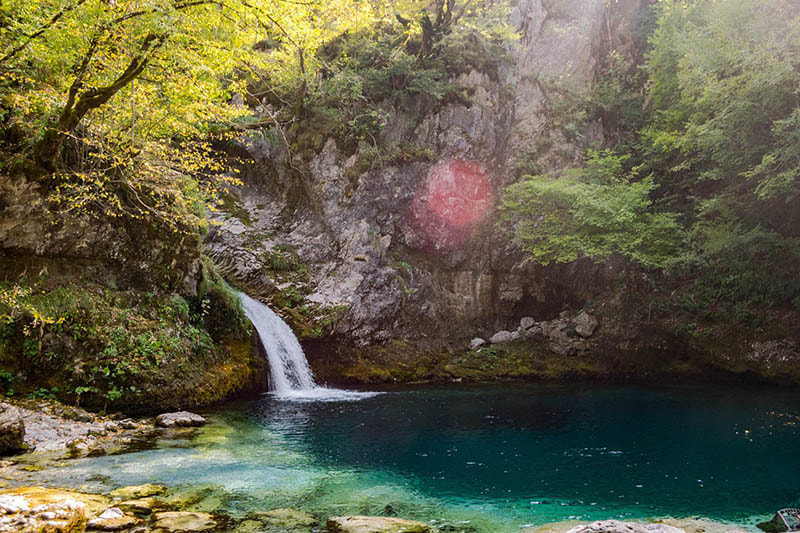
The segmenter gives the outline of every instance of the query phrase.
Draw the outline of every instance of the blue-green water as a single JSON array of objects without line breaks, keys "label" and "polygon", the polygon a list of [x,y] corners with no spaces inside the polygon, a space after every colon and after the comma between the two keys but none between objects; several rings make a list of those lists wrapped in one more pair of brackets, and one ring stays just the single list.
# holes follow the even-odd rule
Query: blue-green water
[{"label": "blue-green water", "polygon": [[757,388],[605,386],[580,384],[558,385],[454,386],[393,391],[355,402],[288,402],[266,396],[257,401],[232,404],[207,413],[212,423],[189,442],[164,442],[154,449],[135,453],[71,461],[68,466],[44,473],[53,483],[99,489],[144,482],[217,484],[227,492],[223,505],[234,514],[251,510],[289,506],[325,515],[395,513],[400,516],[454,524],[465,523],[485,532],[518,531],[520,527],[570,519],[673,517],[695,516],[750,525],[780,508],[800,504],[800,393]]}]

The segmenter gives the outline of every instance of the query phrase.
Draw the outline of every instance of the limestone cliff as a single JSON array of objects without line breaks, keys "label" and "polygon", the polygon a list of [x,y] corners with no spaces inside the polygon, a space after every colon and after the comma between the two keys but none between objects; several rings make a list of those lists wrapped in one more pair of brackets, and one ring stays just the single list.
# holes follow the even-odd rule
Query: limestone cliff
[{"label": "limestone cliff", "polygon": [[[619,286],[648,286],[646,274],[628,280],[621,264],[581,261],[566,266],[535,266],[516,247],[494,213],[495,203],[505,187],[520,177],[520,167],[552,172],[575,162],[588,144],[602,144],[604,133],[601,123],[582,124],[577,132],[562,123],[564,93],[588,91],[599,75],[599,60],[612,48],[632,63],[640,51],[635,37],[650,1],[644,0],[519,0],[509,17],[520,38],[509,46],[509,60],[496,72],[470,71],[454,80],[470,99],[447,104],[420,119],[394,110],[376,142],[394,155],[389,162],[370,159],[370,146],[363,142],[353,154],[343,149],[331,137],[310,157],[291,152],[280,137],[254,138],[243,148],[254,162],[245,169],[243,186],[232,191],[226,209],[206,239],[207,249],[229,279],[280,308],[302,336],[317,372],[333,379],[363,374],[359,379],[413,379],[435,376],[447,362],[447,353],[465,350],[470,338],[517,328],[522,317],[551,321],[566,309],[593,308],[603,321],[598,333],[589,343],[588,357],[603,361],[593,374],[672,372],[699,373],[718,368],[762,375],[794,376],[791,363],[800,356],[796,350],[776,366],[764,362],[775,359],[747,346],[764,346],[744,335],[733,352],[719,348],[718,339],[731,337],[716,330],[708,341],[681,337],[671,323],[650,324],[647,297],[634,302],[621,298]],[[439,203],[451,211],[442,218],[436,212]],[[386,371],[401,365],[409,372]],[[531,371],[530,376],[550,375]]]},{"label": "limestone cliff", "polygon": [[[510,58],[497,75],[473,70],[455,80],[471,96],[468,102],[451,103],[419,121],[396,111],[381,132],[380,144],[401,151],[411,142],[429,155],[373,168],[363,164],[367,145],[348,157],[331,137],[307,163],[278,143],[254,138],[246,149],[256,163],[246,169],[245,185],[234,192],[227,212],[205,240],[210,253],[230,278],[275,302],[337,310],[331,334],[363,346],[395,339],[461,340],[513,326],[524,315],[550,319],[566,307],[581,307],[588,298],[602,293],[607,268],[586,264],[547,269],[530,265],[496,223],[494,204],[504,187],[519,177],[516,172],[522,158],[534,158],[538,169],[559,169],[580,156],[582,142],[569,138],[553,123],[552,100],[564,84],[586,89],[594,80],[597,58],[612,44],[619,49],[629,45],[642,0],[626,0],[609,5],[605,0],[565,1],[521,0],[509,15],[521,38],[510,46]],[[453,231],[436,227],[439,221],[418,216],[414,205],[430,201],[430,178],[452,161],[478,165],[491,187],[482,217]],[[590,124],[585,136],[601,139],[602,132],[598,124]]]}]

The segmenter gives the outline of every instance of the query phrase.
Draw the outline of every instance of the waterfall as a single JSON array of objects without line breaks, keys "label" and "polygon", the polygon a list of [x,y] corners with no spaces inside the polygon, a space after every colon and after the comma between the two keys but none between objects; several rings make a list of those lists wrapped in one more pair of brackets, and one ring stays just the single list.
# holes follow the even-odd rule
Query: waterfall
[{"label": "waterfall", "polygon": [[378,393],[349,391],[318,386],[314,381],[313,375],[299,341],[289,326],[266,305],[240,292],[239,295],[245,314],[257,330],[263,347],[267,354],[270,374],[270,392],[279,398],[290,399],[329,400],[356,400],[372,396]]}]

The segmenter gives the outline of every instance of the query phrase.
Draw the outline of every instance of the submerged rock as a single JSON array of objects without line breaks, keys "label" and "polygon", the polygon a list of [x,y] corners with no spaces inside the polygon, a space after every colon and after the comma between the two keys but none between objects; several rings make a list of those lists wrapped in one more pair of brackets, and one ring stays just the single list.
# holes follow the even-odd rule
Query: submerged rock
[{"label": "submerged rock", "polygon": [[529,329],[535,324],[535,320],[531,317],[523,317],[520,321],[520,328],[524,330],[528,330]]},{"label": "submerged rock", "polygon": [[117,500],[135,500],[164,493],[166,489],[164,486],[155,484],[145,484],[143,485],[122,487],[114,490],[109,493],[110,497]]},{"label": "submerged rock", "polygon": [[24,444],[25,427],[21,416],[19,410],[14,407],[4,403],[0,403],[0,455],[17,452],[23,448]]},{"label": "submerged rock", "polygon": [[567,531],[567,533],[685,533],[684,530],[670,525],[657,523],[651,524],[647,524],[632,522],[624,522],[616,520],[605,520],[577,526]]},{"label": "submerged rock", "polygon": [[250,515],[250,521],[255,521],[262,525],[259,529],[253,531],[259,531],[304,532],[311,531],[312,527],[318,525],[318,520],[309,514],[298,510],[287,508],[281,508],[263,512],[257,512]]},{"label": "submerged rock", "polygon": [[104,531],[117,531],[127,529],[136,525],[141,521],[131,516],[126,515],[118,508],[108,508],[96,518],[89,521],[87,526],[91,529],[96,529]]},{"label": "submerged rock", "polygon": [[207,513],[178,511],[173,512],[162,512],[154,514],[154,526],[157,530],[159,528],[171,532],[191,532],[208,531],[217,528],[218,524],[212,515]]},{"label": "submerged rock", "polygon": [[476,337],[471,340],[469,346],[469,350],[474,350],[486,344],[486,340],[485,339]]},{"label": "submerged rock", "polygon": [[204,425],[206,422],[204,418],[197,414],[186,411],[178,411],[180,412],[164,413],[155,418],[155,426],[166,428],[181,427],[198,427]]},{"label": "submerged rock", "polygon": [[345,517],[332,517],[327,520],[328,533],[433,533],[434,529],[425,523],[390,517],[347,516]]},{"label": "submerged rock", "polygon": [[133,513],[138,516],[146,516],[156,511],[163,510],[170,508],[168,504],[159,498],[151,497],[137,499],[124,501],[116,504],[117,507],[127,512]]}]

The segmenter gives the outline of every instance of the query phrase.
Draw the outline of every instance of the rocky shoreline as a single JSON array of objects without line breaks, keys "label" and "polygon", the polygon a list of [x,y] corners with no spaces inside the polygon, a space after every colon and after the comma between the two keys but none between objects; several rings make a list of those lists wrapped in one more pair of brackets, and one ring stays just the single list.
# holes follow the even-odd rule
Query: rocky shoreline
[{"label": "rocky shoreline", "polygon": [[[34,487],[0,490],[0,531],[13,531],[67,533],[122,531],[132,533],[228,532],[233,533],[437,533],[443,531],[468,533],[476,531],[468,525],[439,528],[435,525],[396,517],[372,516],[341,516],[322,519],[310,513],[290,508],[283,508],[251,513],[241,519],[234,519],[220,512],[194,511],[190,500],[181,500],[168,492],[167,488],[159,485],[143,485],[119,488],[107,495],[91,494],[52,488]],[[651,522],[628,522],[609,520],[582,523],[572,521],[520,528],[521,533],[745,533],[738,526],[695,519],[664,519]]]},{"label": "rocky shoreline", "polygon": [[[81,457],[123,453],[145,448],[159,438],[190,438],[197,427],[205,423],[201,416],[186,412],[166,413],[154,418],[132,419],[118,415],[102,416],[47,400],[14,400],[12,405],[2,403],[3,420],[14,428],[19,424],[24,426],[21,449],[25,452],[0,461],[0,487],[0,532],[22,531],[27,532],[70,533],[121,531],[131,533],[226,532],[236,533],[279,532],[310,533],[434,533],[442,531],[468,533],[477,531],[471,525],[439,524],[434,520],[427,523],[391,516],[350,516],[328,517],[290,508],[267,509],[242,516],[232,516],[223,510],[223,502],[209,485],[173,488],[158,484],[119,487],[106,493],[92,493],[57,487],[42,486],[36,475],[39,471],[63,465],[68,461]],[[737,526],[692,519],[660,519],[649,523],[611,520],[586,523],[572,521],[520,528],[523,533],[737,533],[745,531]]]}]

